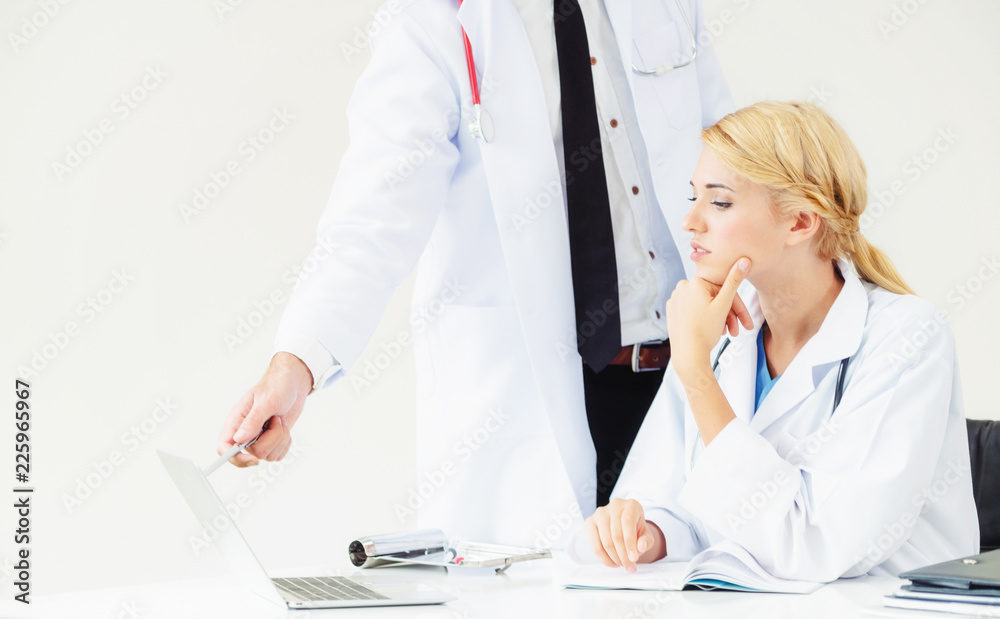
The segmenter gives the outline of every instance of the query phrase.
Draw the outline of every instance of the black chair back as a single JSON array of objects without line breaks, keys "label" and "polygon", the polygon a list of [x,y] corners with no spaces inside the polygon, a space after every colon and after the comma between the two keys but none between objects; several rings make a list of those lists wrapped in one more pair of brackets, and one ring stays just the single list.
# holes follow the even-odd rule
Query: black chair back
[{"label": "black chair back", "polygon": [[974,494],[980,527],[981,553],[1000,548],[1000,422],[988,420],[967,419],[968,436],[970,451],[970,460]]}]

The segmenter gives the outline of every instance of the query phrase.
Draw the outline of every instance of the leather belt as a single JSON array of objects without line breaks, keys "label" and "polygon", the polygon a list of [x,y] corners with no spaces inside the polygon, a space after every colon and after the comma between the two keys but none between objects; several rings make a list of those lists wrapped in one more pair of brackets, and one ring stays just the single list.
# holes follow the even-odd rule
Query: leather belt
[{"label": "leather belt", "polygon": [[631,366],[633,372],[651,371],[666,368],[670,358],[670,345],[669,340],[647,342],[626,346],[610,361],[610,365],[622,365]]}]

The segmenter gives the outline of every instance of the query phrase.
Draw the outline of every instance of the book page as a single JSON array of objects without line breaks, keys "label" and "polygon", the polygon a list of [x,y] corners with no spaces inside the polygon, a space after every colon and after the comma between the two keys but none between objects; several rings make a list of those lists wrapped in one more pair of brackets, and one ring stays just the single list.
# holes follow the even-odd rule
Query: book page
[{"label": "book page", "polygon": [[568,588],[599,589],[667,590],[674,591],[683,589],[687,567],[687,561],[661,562],[637,565],[637,573],[629,574],[622,567],[610,568],[599,564],[575,565],[566,570],[559,580],[559,585]]},{"label": "book page", "polygon": [[809,593],[820,588],[823,583],[787,580],[774,577],[761,567],[749,552],[742,547],[732,542],[722,542],[696,555],[688,565],[687,581],[694,586],[706,589],[731,589],[751,591],[789,593]]}]

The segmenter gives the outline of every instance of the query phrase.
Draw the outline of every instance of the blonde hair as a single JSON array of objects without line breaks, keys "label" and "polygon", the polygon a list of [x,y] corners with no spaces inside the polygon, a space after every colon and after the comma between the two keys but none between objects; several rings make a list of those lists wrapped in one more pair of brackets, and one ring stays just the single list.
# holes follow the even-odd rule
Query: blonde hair
[{"label": "blonde hair", "polygon": [[728,168],[756,183],[765,186],[779,216],[803,210],[820,216],[820,228],[815,239],[816,247],[821,257],[833,260],[849,257],[860,278],[899,294],[914,294],[899,274],[890,259],[865,238],[859,228],[860,218],[867,204],[866,168],[854,145],[843,129],[821,108],[811,103],[765,101],[744,108],[726,116],[701,133],[703,141]]}]

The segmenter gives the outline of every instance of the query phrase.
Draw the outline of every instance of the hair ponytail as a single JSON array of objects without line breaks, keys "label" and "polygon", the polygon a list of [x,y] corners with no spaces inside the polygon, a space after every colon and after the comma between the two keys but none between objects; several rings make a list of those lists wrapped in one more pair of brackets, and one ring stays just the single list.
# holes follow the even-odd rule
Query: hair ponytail
[{"label": "hair ponytail", "polygon": [[764,101],[744,108],[726,116],[702,132],[702,140],[728,168],[756,183],[765,186],[770,192],[775,209],[782,214],[804,211],[816,213],[822,221],[816,239],[816,248],[821,256],[832,260],[846,258],[852,262],[860,278],[898,294],[914,294],[886,255],[871,244],[860,232],[859,222],[868,200],[866,168],[853,143],[837,122],[818,106],[809,103]]},{"label": "hair ponytail", "polygon": [[855,270],[861,279],[875,284],[891,292],[899,294],[916,294],[904,281],[887,255],[869,242],[861,233],[857,231],[850,254]]}]

